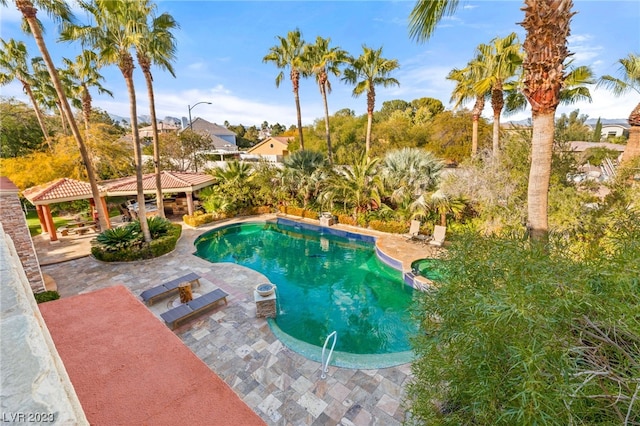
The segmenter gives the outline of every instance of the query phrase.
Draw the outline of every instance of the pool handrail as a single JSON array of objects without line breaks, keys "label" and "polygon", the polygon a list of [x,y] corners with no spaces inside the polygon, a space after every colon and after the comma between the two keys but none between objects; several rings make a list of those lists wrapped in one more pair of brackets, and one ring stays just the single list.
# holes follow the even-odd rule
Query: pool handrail
[{"label": "pool handrail", "polygon": [[[333,332],[329,334],[325,340],[322,351],[321,374],[321,379],[325,379],[328,371],[328,365],[330,361],[337,339],[337,331],[333,331]],[[332,336],[334,337],[332,346],[330,350],[327,358],[325,363],[325,351],[329,340]]]}]

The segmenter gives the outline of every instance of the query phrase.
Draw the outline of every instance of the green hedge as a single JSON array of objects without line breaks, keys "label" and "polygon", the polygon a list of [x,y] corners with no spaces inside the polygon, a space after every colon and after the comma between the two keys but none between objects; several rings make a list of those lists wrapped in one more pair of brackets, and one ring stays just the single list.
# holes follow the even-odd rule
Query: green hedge
[{"label": "green hedge", "polygon": [[139,246],[131,247],[117,251],[108,251],[104,248],[98,245],[94,245],[91,250],[92,255],[97,259],[105,262],[128,261],[134,261],[155,258],[170,252],[174,250],[182,231],[182,226],[172,223],[167,235],[147,243],[142,242]]},{"label": "green hedge", "polygon": [[369,222],[369,226],[371,229],[383,232],[401,234],[409,232],[409,226],[405,222],[395,221],[387,221],[373,220]]},{"label": "green hedge", "polygon": [[34,294],[35,299],[38,304],[50,301],[59,299],[60,297],[59,293],[56,291],[43,291],[45,292],[35,293]]},{"label": "green hedge", "polygon": [[216,220],[216,216],[212,213],[205,213],[197,212],[192,215],[184,215],[183,218],[184,223],[190,226],[195,227],[208,223],[210,223]]},{"label": "green hedge", "polygon": [[338,221],[340,224],[351,225],[355,226],[357,223],[355,219],[352,216],[344,214],[339,214],[338,217]]}]

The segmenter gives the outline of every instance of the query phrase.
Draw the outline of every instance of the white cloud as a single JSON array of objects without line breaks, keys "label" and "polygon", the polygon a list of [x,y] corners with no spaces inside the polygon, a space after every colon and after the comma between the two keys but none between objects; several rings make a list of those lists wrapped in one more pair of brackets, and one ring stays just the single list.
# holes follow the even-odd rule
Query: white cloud
[{"label": "white cloud", "polygon": [[580,63],[593,63],[592,59],[600,56],[604,49],[602,45],[595,45],[593,42],[593,36],[586,34],[576,34],[568,37],[568,48],[573,54],[571,58]]}]

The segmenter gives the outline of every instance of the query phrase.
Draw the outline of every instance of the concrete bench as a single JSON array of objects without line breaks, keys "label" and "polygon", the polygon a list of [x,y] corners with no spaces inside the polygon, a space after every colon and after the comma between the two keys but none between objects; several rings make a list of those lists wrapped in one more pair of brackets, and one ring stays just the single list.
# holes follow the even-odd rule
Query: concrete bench
[{"label": "concrete bench", "polygon": [[140,296],[145,303],[152,304],[158,299],[165,297],[177,290],[179,285],[184,282],[188,282],[192,285],[196,284],[200,286],[199,280],[200,276],[194,273],[190,273],[184,276],[143,291]]},{"label": "concrete bench", "polygon": [[174,329],[178,323],[197,315],[221,301],[227,304],[226,297],[229,295],[220,288],[205,294],[191,301],[178,306],[160,315],[171,329]]}]

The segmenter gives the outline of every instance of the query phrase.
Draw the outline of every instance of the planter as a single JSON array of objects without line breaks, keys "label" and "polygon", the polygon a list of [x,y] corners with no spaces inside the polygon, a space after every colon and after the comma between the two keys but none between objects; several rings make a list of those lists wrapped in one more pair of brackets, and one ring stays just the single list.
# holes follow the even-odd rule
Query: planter
[{"label": "planter", "polygon": [[256,286],[256,291],[260,296],[265,297],[269,296],[273,294],[275,290],[275,286],[273,284],[269,283],[264,283]]}]

